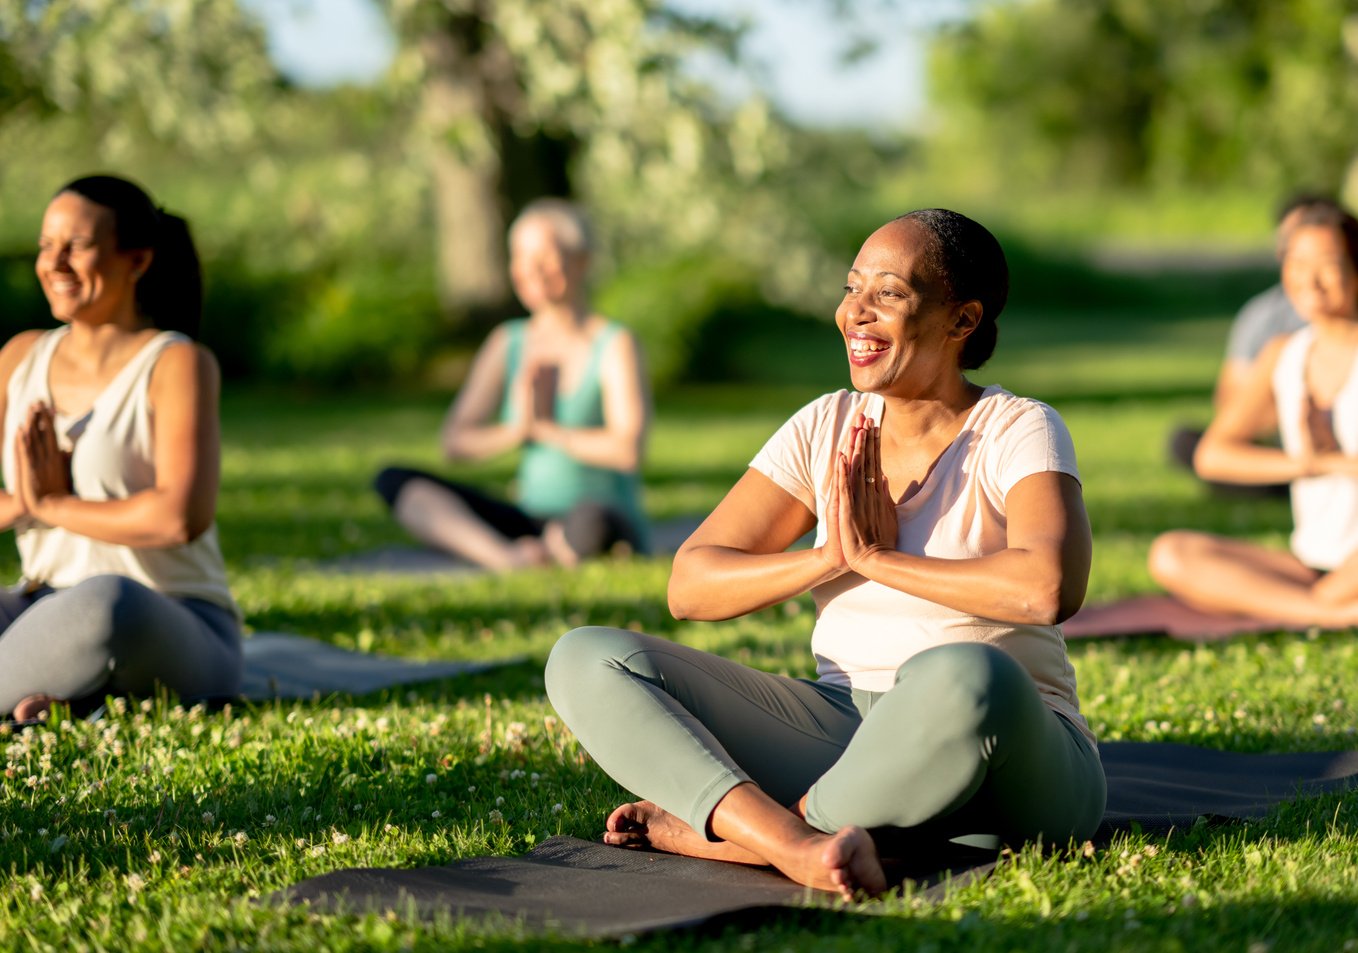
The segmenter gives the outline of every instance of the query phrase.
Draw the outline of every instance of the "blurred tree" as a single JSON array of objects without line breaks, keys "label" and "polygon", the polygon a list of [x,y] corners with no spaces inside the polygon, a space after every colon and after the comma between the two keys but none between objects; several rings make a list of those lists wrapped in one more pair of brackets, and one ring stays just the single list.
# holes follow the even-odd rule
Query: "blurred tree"
[{"label": "blurred tree", "polygon": [[507,303],[504,233],[506,221],[525,201],[543,192],[576,193],[604,221],[614,248],[627,248],[629,255],[697,248],[735,254],[743,261],[784,259],[796,275],[782,281],[782,297],[797,296],[818,273],[815,244],[793,208],[764,188],[786,168],[790,157],[788,131],[763,100],[754,97],[733,110],[682,68],[685,57],[698,53],[734,59],[741,30],[730,22],[685,14],[659,0],[388,0],[384,3],[403,43],[392,77],[418,91],[423,106],[413,140],[426,151],[432,175],[443,306],[452,313],[499,313]]},{"label": "blurred tree", "polygon": [[262,27],[229,0],[0,0],[0,123],[23,114],[33,119],[61,112],[81,118],[103,154],[116,156],[147,136],[199,155],[252,142],[261,127],[260,107],[277,89],[281,81],[267,54]]},{"label": "blurred tree", "polygon": [[931,80],[952,147],[1004,157],[1007,173],[1094,184],[1241,185],[1280,190],[1303,184],[1336,187],[1358,142],[1351,118],[1358,106],[1358,67],[1345,54],[1341,31],[1345,17],[1358,8],[1356,0],[1186,0],[1021,0],[984,6],[973,17],[942,32],[932,49]]}]

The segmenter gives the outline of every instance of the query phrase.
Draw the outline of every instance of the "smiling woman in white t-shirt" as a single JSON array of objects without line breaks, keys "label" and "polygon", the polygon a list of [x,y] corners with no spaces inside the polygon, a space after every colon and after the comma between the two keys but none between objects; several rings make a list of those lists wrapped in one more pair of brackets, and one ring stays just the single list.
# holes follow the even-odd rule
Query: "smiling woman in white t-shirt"
[{"label": "smiling woman in white t-shirt", "polygon": [[[803,408],[756,454],[750,468],[677,554],[668,592],[677,618],[716,620],[748,614],[809,591],[816,601],[816,681],[771,675],[658,638],[601,626],[577,629],[558,642],[547,665],[548,696],[589,753],[611,777],[646,800],[622,805],[607,820],[606,842],[744,863],[771,864],[798,882],[848,896],[887,888],[883,863],[905,850],[961,837],[993,844],[1088,837],[1102,818],[1106,787],[1094,739],[1079,711],[1074,676],[1058,625],[1082,604],[1090,565],[1091,541],[1069,433],[1052,408],[967,379],[991,356],[1009,276],[1001,246],[983,226],[957,213],[932,208],[902,216],[870,235],[852,265],[836,317],[855,390],[828,394]],[[814,526],[814,548],[789,548]]]}]

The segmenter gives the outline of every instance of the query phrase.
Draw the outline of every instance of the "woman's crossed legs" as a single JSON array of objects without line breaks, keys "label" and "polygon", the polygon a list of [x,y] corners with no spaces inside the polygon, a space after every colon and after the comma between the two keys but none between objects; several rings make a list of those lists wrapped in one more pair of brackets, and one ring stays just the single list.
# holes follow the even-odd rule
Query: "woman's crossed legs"
[{"label": "woman's crossed legs", "polygon": [[1028,674],[1001,650],[978,644],[949,645],[923,652],[901,667],[894,690],[878,695],[764,673],[672,642],[618,629],[586,628],[568,633],[553,651],[547,670],[547,692],[560,714],[607,774],[647,800],[620,808],[609,817],[607,841],[748,863],[771,863],[799,882],[849,895],[860,889],[878,893],[887,886],[868,828],[906,828],[941,839],[980,832],[1005,840],[1089,836],[1102,816],[1104,788],[1098,757],[1072,726],[1046,708]]}]

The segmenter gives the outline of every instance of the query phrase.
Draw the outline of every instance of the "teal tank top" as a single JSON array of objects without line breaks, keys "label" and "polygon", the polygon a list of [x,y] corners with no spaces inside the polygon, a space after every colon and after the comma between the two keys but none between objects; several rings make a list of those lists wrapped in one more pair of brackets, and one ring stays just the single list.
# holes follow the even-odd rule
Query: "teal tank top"
[{"label": "teal tank top", "polygon": [[[578,502],[589,501],[606,505],[624,514],[634,526],[645,548],[649,550],[649,528],[642,508],[639,475],[580,463],[556,447],[530,443],[523,448],[517,476],[519,505],[534,517],[547,518],[562,515]],[[622,328],[610,323],[597,335],[584,372],[574,390],[568,393],[557,390],[553,419],[562,426],[576,428],[600,427],[604,425],[600,367],[607,344]],[[522,358],[528,319],[516,319],[505,324],[509,335],[501,416],[506,423],[513,415],[513,388]]]}]

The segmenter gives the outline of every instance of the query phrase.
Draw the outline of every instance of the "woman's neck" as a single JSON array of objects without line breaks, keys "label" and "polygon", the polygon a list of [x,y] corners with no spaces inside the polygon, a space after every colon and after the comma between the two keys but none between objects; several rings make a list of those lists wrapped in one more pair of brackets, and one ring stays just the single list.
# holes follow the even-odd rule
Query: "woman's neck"
[{"label": "woman's neck", "polygon": [[132,340],[154,329],[150,323],[134,316],[133,318],[92,324],[81,321],[71,321],[66,345],[68,354],[78,355],[81,362],[96,368],[111,360],[117,360]]},{"label": "woman's neck", "polygon": [[583,328],[590,316],[590,312],[583,301],[571,301],[547,305],[531,313],[530,320],[536,325],[563,331],[575,331]]},{"label": "woman's neck", "polygon": [[1358,344],[1358,316],[1345,318],[1321,316],[1310,318],[1310,323],[1318,340],[1337,345],[1353,345]]},{"label": "woman's neck", "polygon": [[893,439],[905,441],[921,439],[941,430],[951,430],[957,428],[959,418],[964,417],[978,401],[985,388],[971,382],[959,373],[955,378],[929,392],[907,397],[883,395],[885,409],[881,425],[884,431],[889,432]]}]

